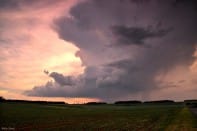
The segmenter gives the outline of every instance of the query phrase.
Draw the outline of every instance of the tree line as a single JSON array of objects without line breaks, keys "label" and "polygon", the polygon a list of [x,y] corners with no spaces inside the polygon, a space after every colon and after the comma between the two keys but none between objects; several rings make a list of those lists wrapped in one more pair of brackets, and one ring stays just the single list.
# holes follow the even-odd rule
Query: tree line
[{"label": "tree line", "polygon": [[[173,100],[164,100],[148,101],[144,101],[144,102],[137,100],[130,100],[126,101],[117,101],[112,104],[119,105],[129,105],[144,104],[168,104],[179,103],[183,103],[188,106],[197,107],[197,100],[185,100],[182,102],[176,102]],[[28,103],[44,104],[68,104],[68,103],[61,101],[38,101],[24,100],[8,99],[4,99],[4,98],[0,96],[0,102],[11,102],[9,103],[13,102]],[[104,105],[109,103],[106,102],[89,102],[85,103],[85,105]]]},{"label": "tree line", "polygon": [[5,102],[12,103],[16,102],[15,103],[19,102],[17,103],[30,103],[43,104],[68,104],[62,101],[38,101],[24,100],[8,99],[4,99],[3,97],[0,97],[0,102]]}]

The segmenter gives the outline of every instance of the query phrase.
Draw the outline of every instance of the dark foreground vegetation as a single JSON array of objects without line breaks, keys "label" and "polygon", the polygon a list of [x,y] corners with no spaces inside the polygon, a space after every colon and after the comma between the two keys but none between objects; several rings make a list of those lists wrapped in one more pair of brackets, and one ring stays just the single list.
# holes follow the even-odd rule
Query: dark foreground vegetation
[{"label": "dark foreground vegetation", "polygon": [[185,100],[184,103],[188,106],[193,108],[197,108],[197,100]]},{"label": "dark foreground vegetation", "polygon": [[[12,101],[4,101],[0,103],[0,108],[1,114],[0,118],[1,130],[11,129],[20,130],[78,130],[96,130],[113,131],[120,130],[143,131],[166,131],[180,131],[178,130],[187,131],[197,131],[197,119],[190,111],[186,104],[180,103],[166,103],[162,104],[154,103],[149,104],[145,103],[132,104],[131,106],[120,105],[114,104],[110,104],[94,102],[81,105],[73,105],[61,103],[55,104],[54,103],[42,104],[34,102]],[[128,100],[126,103],[128,104]]]}]

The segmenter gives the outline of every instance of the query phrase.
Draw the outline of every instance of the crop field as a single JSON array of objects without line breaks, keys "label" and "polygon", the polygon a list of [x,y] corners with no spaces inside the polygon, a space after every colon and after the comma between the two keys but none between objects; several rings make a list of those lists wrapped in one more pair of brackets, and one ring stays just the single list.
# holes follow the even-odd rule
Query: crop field
[{"label": "crop field", "polygon": [[74,130],[82,130],[86,131],[90,130],[113,131],[119,130],[144,131],[157,131],[161,130],[172,131],[197,131],[197,120],[195,116],[190,112],[188,108],[180,104],[168,104],[163,105],[159,104],[141,105],[119,106],[121,105],[52,105],[48,105],[25,103],[0,103],[0,116],[1,130],[7,130],[5,129],[16,130]]}]

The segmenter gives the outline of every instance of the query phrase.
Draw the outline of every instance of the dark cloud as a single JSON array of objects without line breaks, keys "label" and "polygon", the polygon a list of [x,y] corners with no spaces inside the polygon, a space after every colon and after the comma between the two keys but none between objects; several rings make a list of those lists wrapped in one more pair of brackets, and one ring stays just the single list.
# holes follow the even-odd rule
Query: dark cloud
[{"label": "dark cloud", "polygon": [[43,72],[48,75],[49,73],[49,71],[45,70]]},{"label": "dark cloud", "polygon": [[175,0],[173,3],[173,4],[175,7],[180,6],[186,6],[184,5],[189,6],[190,6],[196,9],[197,12],[197,1],[195,0]]},{"label": "dark cloud", "polygon": [[53,72],[48,75],[53,78],[55,81],[56,82],[61,85],[63,86],[66,85],[71,85],[76,84],[74,82],[74,78],[71,76],[65,76],[56,72]]},{"label": "dark cloud", "polygon": [[14,0],[0,0],[0,9],[2,10],[6,10],[10,9],[17,8],[20,6],[20,2],[18,2]]},{"label": "dark cloud", "polygon": [[59,85],[54,83],[50,81],[45,84],[46,85],[40,86],[35,86],[32,90],[28,90],[24,92],[25,95],[32,96],[44,96],[55,97],[62,96],[64,95],[66,90],[64,90],[66,89],[59,86]]},{"label": "dark cloud", "polygon": [[[41,8],[55,4],[53,0],[39,1],[41,0],[0,0],[0,10],[3,11],[8,11],[25,10],[29,9],[34,10],[38,8]],[[61,1],[63,0],[57,0],[56,3],[60,2]]]},{"label": "dark cloud", "polygon": [[[81,97],[92,97],[107,100],[123,98],[131,98],[137,94],[142,94],[145,96],[152,91],[161,89],[159,84],[155,81],[157,76],[164,76],[178,66],[189,68],[196,58],[193,55],[196,50],[197,32],[197,18],[195,8],[189,4],[180,6],[173,6],[173,1],[157,1],[151,0],[147,2],[123,0],[124,1],[104,0],[92,0],[90,1],[82,2],[75,6],[70,11],[71,17],[65,17],[63,16],[55,20],[53,28],[58,34],[61,39],[73,42],[80,50],[76,55],[81,58],[83,64],[86,68],[83,74],[77,77],[73,84],[66,84],[70,81],[68,76],[64,76],[63,74],[55,73],[51,76],[55,80],[53,87],[49,84],[34,88],[29,95],[50,96]],[[151,48],[141,48],[141,46],[108,46],[116,44],[131,45],[131,44],[142,45],[147,44],[151,46]],[[179,85],[166,83],[165,85],[173,87],[178,89]],[[59,83],[66,82],[63,84]]]},{"label": "dark cloud", "polygon": [[152,30],[154,29],[149,28],[149,30],[147,27],[147,29],[139,27],[127,27],[123,25],[119,25],[121,26],[113,26],[112,28],[113,34],[114,32],[116,39],[117,37],[117,44],[129,45],[133,44],[138,45],[142,45],[146,42],[144,42],[146,39],[162,37],[166,35],[169,31],[170,30],[164,30],[160,29],[156,31]]},{"label": "dark cloud", "polygon": [[131,65],[132,61],[128,59],[124,59],[122,60],[116,61],[112,63],[109,63],[108,66],[120,68],[126,68],[124,69],[130,68],[131,68],[132,63]]}]

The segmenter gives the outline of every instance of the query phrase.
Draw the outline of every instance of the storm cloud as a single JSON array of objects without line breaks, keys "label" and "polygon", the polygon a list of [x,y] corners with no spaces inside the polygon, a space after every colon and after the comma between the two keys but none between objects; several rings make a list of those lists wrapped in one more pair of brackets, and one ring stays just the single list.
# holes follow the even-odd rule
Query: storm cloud
[{"label": "storm cloud", "polygon": [[121,44],[130,44],[143,45],[145,40],[149,38],[155,38],[165,36],[168,32],[168,30],[161,30],[161,29],[157,31],[153,31],[152,29],[147,29],[136,27],[132,27],[118,26],[114,26],[112,29],[113,33],[114,31],[115,37],[119,38],[118,39],[117,42],[119,44],[123,43]]},{"label": "storm cloud", "polygon": [[[80,49],[76,54],[81,60],[84,66],[86,67],[82,75],[78,75],[74,83],[72,80],[72,76],[64,76],[63,74],[55,73],[48,75],[54,79],[54,83],[48,83],[45,85],[33,88],[30,92],[29,90],[27,95],[46,96],[82,97],[91,97],[106,100],[127,98],[127,99],[139,94],[145,95],[152,91],[161,89],[157,81],[157,77],[165,76],[169,72],[173,71],[177,66],[181,66],[187,69],[194,63],[195,59],[194,54],[196,50],[197,40],[197,12],[195,7],[192,3],[176,2],[172,0],[162,1],[151,0],[147,1],[135,1],[125,0],[121,1],[117,0],[92,0],[82,2],[74,6],[70,11],[70,17],[63,16],[55,20],[54,21],[53,29],[57,32],[60,38],[66,41],[70,41]],[[170,86],[179,90],[178,87],[171,84]],[[141,45],[145,45],[150,48],[145,48]]]},{"label": "storm cloud", "polygon": [[52,74],[51,72],[49,76],[53,78],[55,81],[56,82],[61,85],[63,86],[66,85],[73,85],[74,83],[74,78],[71,76],[63,76],[63,75],[56,72],[52,72]]}]

